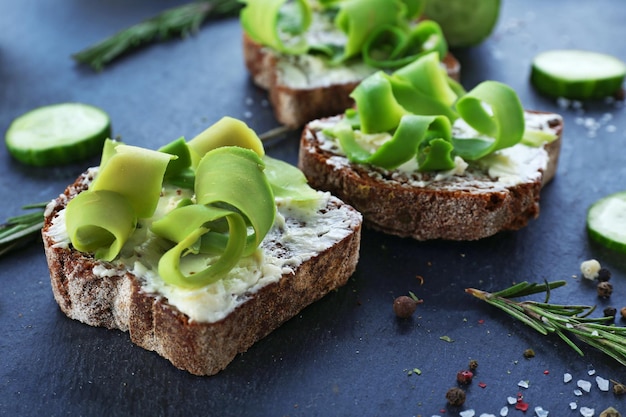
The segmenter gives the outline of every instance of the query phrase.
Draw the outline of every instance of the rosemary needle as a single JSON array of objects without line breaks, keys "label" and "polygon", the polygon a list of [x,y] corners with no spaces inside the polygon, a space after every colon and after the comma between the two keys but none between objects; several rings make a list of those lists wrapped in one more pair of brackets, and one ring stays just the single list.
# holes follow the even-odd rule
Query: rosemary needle
[{"label": "rosemary needle", "polygon": [[[615,318],[611,317],[592,318],[588,316],[595,310],[595,306],[581,305],[562,305],[549,303],[550,290],[563,286],[566,281],[555,281],[550,283],[538,284],[523,282],[497,292],[492,293],[472,288],[468,288],[464,291],[498,308],[544,335],[551,333],[558,335],[564,342],[580,355],[584,355],[582,351],[567,334],[569,334],[586,344],[599,350],[617,361],[622,365],[626,365],[626,327],[619,327],[609,323]],[[547,295],[544,303],[529,300],[523,301],[515,301],[511,299],[536,294],[542,292]]]},{"label": "rosemary needle", "polygon": [[146,44],[166,40],[174,36],[179,36],[183,37],[196,32],[207,19],[234,16],[244,4],[239,0],[200,0],[166,10],[150,18],[118,32],[98,43],[72,55],[73,60],[85,64],[100,72],[106,65],[123,54]]},{"label": "rosemary needle", "polygon": [[8,218],[5,223],[0,225],[0,256],[1,256],[29,242],[39,235],[44,222],[44,209],[48,202],[42,202],[21,207],[24,209],[31,209],[36,211],[25,214]]}]

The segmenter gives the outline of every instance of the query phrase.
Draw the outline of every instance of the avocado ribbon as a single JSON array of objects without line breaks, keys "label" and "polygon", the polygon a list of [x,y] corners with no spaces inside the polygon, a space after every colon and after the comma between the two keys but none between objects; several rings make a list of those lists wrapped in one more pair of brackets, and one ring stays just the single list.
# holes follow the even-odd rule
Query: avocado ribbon
[{"label": "avocado ribbon", "polygon": [[[454,157],[459,156],[468,161],[477,160],[497,150],[515,145],[523,139],[525,127],[524,111],[517,95],[510,87],[495,81],[485,81],[468,92],[464,92],[461,86],[449,78],[439,64],[438,53],[432,52],[401,68],[390,75],[380,71],[365,79],[351,94],[356,104],[355,109],[348,109],[343,122],[324,131],[329,135],[337,138],[348,159],[357,163],[366,163],[388,169],[393,169],[415,157],[420,171],[450,170],[455,166]],[[390,133],[392,138],[372,153],[360,145],[356,137],[357,130],[364,134],[377,133]],[[476,137],[468,138],[453,137],[452,125],[457,118],[462,119],[478,133]]]},{"label": "avocado ribbon", "polygon": [[[259,137],[241,121],[225,117],[188,142],[180,138],[155,151],[135,147],[108,140],[105,144],[99,172],[89,189],[80,193],[68,203],[66,211],[66,225],[72,243],[78,251],[94,252],[96,258],[108,261],[114,260],[137,226],[138,219],[152,217],[157,206],[164,182],[194,189],[195,201],[184,199],[173,209],[152,223],[150,231],[172,244],[158,261],[158,272],[165,282],[184,288],[196,288],[207,285],[221,279],[244,257],[254,253],[274,223],[276,211],[275,198],[289,198],[305,207],[315,207],[319,199],[317,192],[309,187],[302,172],[288,164],[266,156]],[[211,259],[211,263],[201,270],[182,272],[181,259],[201,253]]]},{"label": "avocado ribbon", "polygon": [[422,14],[425,4],[424,0],[329,0],[319,2],[316,12],[327,14],[337,28],[345,37],[345,43],[341,46],[329,43],[309,43],[306,35],[314,21],[313,8],[308,0],[299,0],[291,2],[284,0],[244,0],[245,6],[240,13],[240,20],[243,29],[252,39],[281,53],[296,55],[310,53],[320,53],[326,55],[332,64],[340,65],[347,60],[359,56],[368,64],[376,68],[395,68],[405,65],[425,53],[436,51],[442,56],[446,55],[448,47],[441,29],[437,22],[425,20],[416,23],[417,18]]}]

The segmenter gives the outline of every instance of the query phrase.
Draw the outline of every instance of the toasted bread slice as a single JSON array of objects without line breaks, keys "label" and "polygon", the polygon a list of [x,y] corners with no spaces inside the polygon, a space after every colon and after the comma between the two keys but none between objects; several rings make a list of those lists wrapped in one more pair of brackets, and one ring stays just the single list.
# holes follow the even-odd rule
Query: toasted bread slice
[{"label": "toasted bread slice", "polygon": [[[269,100],[273,108],[276,119],[281,123],[290,127],[300,127],[310,121],[340,113],[354,105],[350,94],[361,80],[379,70],[360,62],[354,62],[340,66],[331,67],[322,60],[311,55],[291,56],[281,54],[254,41],[244,31],[243,36],[243,53],[246,66],[255,84],[268,91]],[[458,81],[460,76],[460,64],[452,54],[448,53],[442,61],[450,78]]]},{"label": "toasted bread slice", "polygon": [[539,201],[541,188],[555,175],[560,150],[563,122],[559,114],[531,112],[525,113],[527,128],[551,131],[557,135],[557,139],[540,147],[531,147],[520,144],[498,152],[509,162],[515,173],[485,169],[472,164],[461,172],[420,173],[413,170],[388,170],[349,162],[334,141],[326,136],[321,130],[338,122],[341,116],[313,121],[306,125],[301,136],[299,159],[299,168],[303,171],[314,188],[329,191],[354,207],[363,214],[365,225],[388,234],[420,240],[440,239],[453,240],[477,240],[503,231],[520,229],[539,214]]},{"label": "toasted bread slice", "polygon": [[[136,262],[132,264],[119,260],[104,262],[73,249],[65,233],[64,210],[69,201],[88,187],[96,172],[92,169],[84,173],[47,207],[42,235],[51,278],[54,297],[63,312],[69,317],[92,326],[99,326],[128,332],[132,342],[148,350],[155,351],[177,367],[197,375],[212,375],[224,369],[234,358],[313,302],[346,283],[358,261],[362,217],[354,209],[327,193],[323,194],[321,207],[313,214],[300,218],[289,204],[278,205],[277,221],[260,246],[251,269],[244,265],[226,278],[199,290],[185,290],[170,288]],[[133,258],[141,263],[143,258]]]}]

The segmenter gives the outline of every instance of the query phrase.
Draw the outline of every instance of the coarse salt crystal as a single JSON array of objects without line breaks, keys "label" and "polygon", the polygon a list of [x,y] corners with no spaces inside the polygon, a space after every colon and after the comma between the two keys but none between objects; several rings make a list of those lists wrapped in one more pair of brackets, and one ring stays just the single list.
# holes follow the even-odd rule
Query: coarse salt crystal
[{"label": "coarse salt crystal", "polygon": [[581,263],[580,269],[584,277],[584,278],[588,279],[593,280],[598,277],[598,273],[601,268],[600,262],[594,259],[590,259],[585,261]]},{"label": "coarse salt crystal", "polygon": [[507,400],[508,404],[513,405],[515,405],[517,402],[517,398],[509,396],[508,398],[507,396]]},{"label": "coarse salt crystal", "polygon": [[565,373],[563,377],[564,384],[565,383],[571,382],[573,378],[571,374],[569,373]]},{"label": "coarse salt crystal", "polygon": [[484,413],[479,416],[481,417],[496,417],[495,415],[486,413]]},{"label": "coarse salt crystal", "polygon": [[509,408],[507,406],[503,406],[500,411],[500,413],[499,413],[501,417],[505,417],[508,416]]},{"label": "coarse salt crystal", "polygon": [[599,376],[596,376],[596,382],[598,387],[601,391],[608,392],[609,390],[609,380],[603,378]]},{"label": "coarse salt crystal", "polygon": [[584,380],[578,380],[577,382],[577,386],[586,392],[590,392],[591,386],[591,382]]},{"label": "coarse salt crystal", "polygon": [[537,417],[548,417],[549,413],[549,411],[545,410],[540,406],[536,406],[534,410]]},{"label": "coarse salt crystal", "polygon": [[581,407],[580,410],[580,414],[584,417],[593,417],[595,413],[595,409],[587,407]]},{"label": "coarse salt crystal", "polygon": [[518,382],[518,386],[524,388],[528,388],[529,386],[529,382],[525,380],[522,380]]},{"label": "coarse salt crystal", "polygon": [[570,409],[573,410],[577,409],[577,407],[578,407],[576,402],[570,402],[569,405]]},{"label": "coarse salt crystal", "polygon": [[595,374],[596,373],[595,369],[594,369],[590,366],[587,372],[589,376],[590,375],[591,376]]},{"label": "coarse salt crystal", "polygon": [[470,409],[462,411],[458,414],[462,417],[472,417],[475,415],[475,411],[473,409]]}]

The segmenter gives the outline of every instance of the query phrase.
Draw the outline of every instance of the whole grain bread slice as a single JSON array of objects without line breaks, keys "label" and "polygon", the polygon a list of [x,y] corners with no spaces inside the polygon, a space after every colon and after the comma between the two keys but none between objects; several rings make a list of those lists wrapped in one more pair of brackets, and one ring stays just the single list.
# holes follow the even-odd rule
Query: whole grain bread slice
[{"label": "whole grain bread slice", "polygon": [[[332,290],[344,285],[355,270],[358,261],[362,217],[354,209],[332,196],[328,198],[326,206],[320,209],[320,213],[335,213],[339,219],[335,227],[346,230],[345,237],[339,238],[332,246],[309,257],[290,272],[284,271],[278,280],[262,287],[253,293],[245,294],[245,301],[224,318],[213,322],[203,322],[191,319],[187,314],[183,313],[162,294],[148,290],[142,279],[131,272],[131,267],[114,262],[104,262],[94,259],[91,255],[77,251],[70,245],[61,241],[55,220],[73,197],[87,188],[93,177],[93,171],[86,171],[47,207],[42,233],[46,257],[49,267],[53,294],[60,308],[68,317],[90,325],[122,330],[129,333],[132,342],[167,359],[175,366],[196,375],[212,375],[224,369],[234,358],[302,310],[306,306],[321,298]],[[280,254],[291,249],[269,238],[262,244],[265,250],[275,250]],[[299,227],[309,227],[303,223]]]},{"label": "whole grain bread slice", "polygon": [[420,240],[442,239],[447,240],[477,240],[503,231],[520,229],[538,216],[541,188],[555,176],[560,151],[563,121],[559,114],[526,111],[527,125],[535,123],[534,129],[548,130],[556,134],[557,138],[539,148],[527,149],[528,154],[517,162],[529,170],[527,177],[514,183],[490,176],[488,172],[470,166],[462,175],[443,175],[439,173],[406,172],[399,170],[386,170],[366,165],[351,163],[321,130],[337,122],[341,116],[314,121],[307,124],[302,132],[298,165],[314,188],[329,191],[362,212],[365,226],[388,234]]},{"label": "whole grain bread slice", "polygon": [[[349,95],[362,80],[379,69],[368,67],[363,64],[356,64],[351,68],[346,66],[333,69],[325,69],[312,72],[300,61],[301,57],[282,55],[254,41],[244,31],[243,36],[243,53],[245,64],[255,84],[266,90],[276,118],[279,122],[289,127],[297,128],[313,120],[338,114],[355,104]],[[452,54],[448,53],[442,61],[449,76],[457,82],[460,77],[460,64]],[[349,70],[354,73],[347,77],[338,77],[336,72]],[[290,79],[295,72],[303,82],[295,82]]]}]

